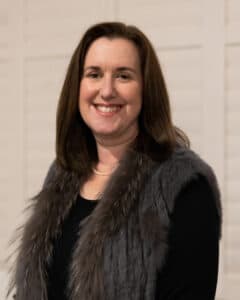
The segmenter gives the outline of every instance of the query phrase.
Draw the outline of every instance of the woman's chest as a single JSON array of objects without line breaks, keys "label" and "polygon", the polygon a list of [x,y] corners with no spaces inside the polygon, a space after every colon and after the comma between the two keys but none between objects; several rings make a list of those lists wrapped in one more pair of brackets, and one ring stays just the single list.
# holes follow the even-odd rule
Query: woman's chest
[{"label": "woman's chest", "polygon": [[82,197],[86,199],[93,200],[99,199],[104,190],[109,179],[109,177],[107,176],[98,176],[93,174],[86,182],[84,182],[80,188],[80,192],[79,192]]}]

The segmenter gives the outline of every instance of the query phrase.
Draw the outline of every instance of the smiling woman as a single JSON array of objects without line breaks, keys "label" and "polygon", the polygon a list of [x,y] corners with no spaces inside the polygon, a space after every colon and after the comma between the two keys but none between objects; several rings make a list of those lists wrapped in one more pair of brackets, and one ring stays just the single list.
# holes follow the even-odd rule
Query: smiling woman
[{"label": "smiling woman", "polygon": [[167,90],[158,60],[151,43],[143,33],[135,27],[116,22],[95,24],[87,30],[72,56],[58,104],[56,140],[56,158],[50,167],[41,191],[32,201],[32,213],[25,225],[20,241],[20,246],[10,288],[16,288],[16,300],[154,300],[214,300],[218,271],[218,249],[221,230],[221,206],[218,185],[212,168],[189,148],[189,141],[185,134],[173,125]]},{"label": "smiling woman", "polygon": [[79,107],[82,118],[93,133],[96,140],[101,143],[106,139],[110,140],[111,144],[120,144],[130,139],[133,140],[136,136],[138,132],[138,117],[141,109],[142,97],[142,77],[141,72],[140,59],[137,47],[131,41],[121,38],[117,38],[111,39],[103,37],[93,42],[88,51],[85,59],[83,77],[80,84],[80,88]]}]

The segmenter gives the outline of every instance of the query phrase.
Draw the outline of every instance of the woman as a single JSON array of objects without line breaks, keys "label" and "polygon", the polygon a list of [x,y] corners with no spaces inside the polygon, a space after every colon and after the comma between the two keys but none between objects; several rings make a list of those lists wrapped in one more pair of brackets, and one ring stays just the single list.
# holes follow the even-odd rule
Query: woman
[{"label": "woman", "polygon": [[50,168],[41,191],[33,200],[32,214],[25,225],[11,288],[16,287],[16,300],[38,300],[69,299],[73,300],[130,299],[177,299],[214,299],[218,268],[218,249],[221,227],[221,207],[218,187],[213,171],[199,156],[190,150],[187,137],[172,124],[168,95],[161,70],[155,53],[146,36],[135,27],[117,23],[101,23],[93,26],[87,30],[72,56],[60,97],[57,114],[56,158]]}]

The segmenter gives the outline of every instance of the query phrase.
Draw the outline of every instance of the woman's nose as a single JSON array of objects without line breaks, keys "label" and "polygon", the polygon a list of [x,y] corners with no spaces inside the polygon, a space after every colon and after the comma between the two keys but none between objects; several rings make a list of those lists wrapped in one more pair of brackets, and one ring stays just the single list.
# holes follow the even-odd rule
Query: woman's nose
[{"label": "woman's nose", "polygon": [[100,92],[101,98],[105,100],[110,100],[116,96],[116,92],[114,84],[114,81],[112,77],[105,77],[107,78],[103,78],[101,87]]}]

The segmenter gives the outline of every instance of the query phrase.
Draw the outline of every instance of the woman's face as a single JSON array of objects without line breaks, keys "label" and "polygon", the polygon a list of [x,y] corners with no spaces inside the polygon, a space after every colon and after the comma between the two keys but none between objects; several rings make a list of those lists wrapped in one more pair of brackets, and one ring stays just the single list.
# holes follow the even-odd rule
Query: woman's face
[{"label": "woman's face", "polygon": [[97,140],[107,139],[110,141],[122,141],[126,140],[138,132],[138,117],[141,109],[142,101],[142,79],[139,54],[137,48],[131,41],[121,38],[116,38],[110,39],[102,37],[92,43],[86,55],[84,66],[83,75],[80,84],[79,109],[82,117],[86,124],[92,131]]}]

